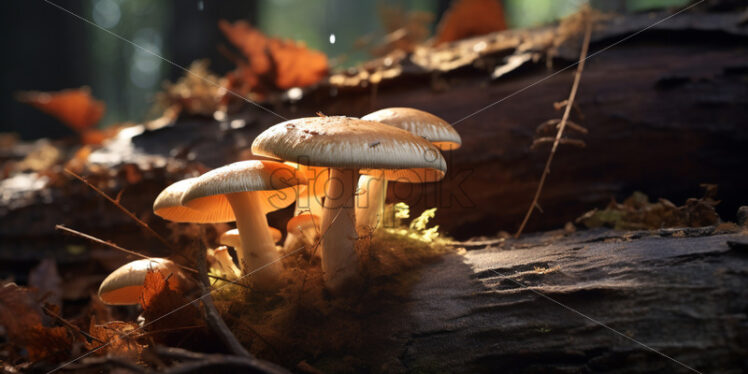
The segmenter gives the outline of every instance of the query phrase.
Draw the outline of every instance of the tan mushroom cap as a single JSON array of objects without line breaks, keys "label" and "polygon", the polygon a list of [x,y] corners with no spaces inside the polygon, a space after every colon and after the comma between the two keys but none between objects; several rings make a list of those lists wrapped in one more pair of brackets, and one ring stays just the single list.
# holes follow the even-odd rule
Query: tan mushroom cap
[{"label": "tan mushroom cap", "polygon": [[412,108],[398,107],[393,107],[380,110],[369,114],[361,118],[363,120],[376,121],[408,131],[429,141],[442,150],[453,150],[459,148],[462,144],[460,135],[457,132],[449,123],[439,117],[427,112]]},{"label": "tan mushroom cap", "polygon": [[164,219],[175,222],[210,222],[210,216],[206,215],[202,212],[185,207],[181,205],[182,194],[188,189],[197,178],[188,178],[176,182],[170,185],[163,190],[154,201],[153,208],[154,213]]},{"label": "tan mushroom cap", "polygon": [[162,258],[152,258],[133,261],[122,266],[107,276],[100,286],[98,293],[103,302],[110,305],[129,305],[138,304],[141,296],[146,275],[149,270],[158,271],[165,277],[171,274],[179,274],[180,270],[178,266],[170,260]]},{"label": "tan mushroom cap", "polygon": [[319,231],[321,226],[321,221],[319,217],[315,215],[311,214],[303,214],[292,217],[288,222],[287,225],[287,232],[292,233],[297,233],[306,229],[309,228]]},{"label": "tan mushroom cap", "polygon": [[225,194],[240,192],[259,192],[260,196],[261,209],[266,213],[284,208],[296,201],[297,184],[306,183],[306,178],[294,168],[278,162],[270,161],[251,160],[233,163],[210,171],[197,178],[184,193],[181,200],[182,204],[190,209],[200,211],[208,219],[201,222],[230,222],[235,220],[234,212]]},{"label": "tan mushroom cap", "polygon": [[[240,235],[238,229],[232,229],[225,232],[221,235],[219,239],[219,243],[223,245],[232,247],[237,248],[241,247],[241,240]],[[282,233],[278,229],[268,226],[268,230],[271,234],[272,238],[275,243],[279,242],[282,238]]]},{"label": "tan mushroom cap", "polygon": [[436,147],[426,140],[401,129],[385,126],[380,123],[342,116],[310,117],[287,121],[273,126],[262,133],[253,141],[252,152],[257,155],[272,157],[310,166],[357,169],[364,174],[375,173],[379,170],[383,170],[389,179],[416,182],[440,181],[446,171],[446,163]]}]

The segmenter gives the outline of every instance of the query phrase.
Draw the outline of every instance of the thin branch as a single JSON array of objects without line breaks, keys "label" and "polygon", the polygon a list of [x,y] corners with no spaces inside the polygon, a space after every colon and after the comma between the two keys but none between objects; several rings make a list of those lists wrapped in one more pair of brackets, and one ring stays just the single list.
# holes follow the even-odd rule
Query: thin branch
[{"label": "thin branch", "polygon": [[252,356],[241,344],[222,319],[213,302],[212,296],[209,290],[210,284],[206,268],[206,260],[204,251],[198,249],[198,275],[201,292],[205,296],[201,298],[202,303],[206,316],[206,321],[211,328],[219,337],[226,347],[234,354],[239,356],[252,358]]},{"label": "thin branch", "polygon": [[58,315],[51,310],[45,306],[41,306],[44,313],[62,323],[69,328],[71,328],[85,337],[90,341],[93,340],[99,343],[104,344],[105,342],[87,333],[62,317]]},{"label": "thin branch", "polygon": [[68,168],[67,167],[64,171],[85,184],[117,207],[129,217],[145,229],[160,241],[168,248],[174,250],[174,246],[152,229],[148,224],[141,220],[130,211],[119,203],[119,195],[116,200],[111,198],[108,194],[93,185],[84,178]]},{"label": "thin branch", "polygon": [[[89,240],[112,248],[134,256],[146,259],[152,259],[152,257],[143,254],[121,247],[116,244],[98,238],[67,227],[63,225],[56,225],[55,229],[64,231],[69,233]],[[212,278],[237,285],[243,287],[247,288],[249,287],[240,283],[220,276],[209,274],[208,276]],[[190,267],[175,263],[178,267],[189,272],[197,274],[197,270]]]},{"label": "thin branch", "polygon": [[537,149],[540,145],[548,143],[554,143],[558,141],[559,144],[575,146],[581,148],[585,148],[586,144],[583,140],[575,139],[563,138],[558,140],[552,137],[541,137],[536,139],[535,139],[530,147],[531,150]]},{"label": "thin branch", "polygon": [[574,78],[574,80],[564,113],[558,128],[558,131],[548,159],[544,169],[537,189],[532,202],[518,230],[515,235],[515,239],[519,237],[524,229],[533,211],[538,204],[539,198],[547,176],[550,172],[550,167],[556,151],[560,143],[576,96],[587,56],[590,42],[592,27],[592,22],[588,15],[586,21],[586,27],[578,64]]},{"label": "thin branch", "polygon": [[174,373],[213,372],[219,372],[231,369],[236,372],[276,374],[285,374],[290,372],[284,368],[269,362],[250,357],[235,356],[222,354],[207,354],[189,351],[180,348],[156,346],[153,351],[158,355],[175,360],[189,361],[164,370],[163,372]]}]

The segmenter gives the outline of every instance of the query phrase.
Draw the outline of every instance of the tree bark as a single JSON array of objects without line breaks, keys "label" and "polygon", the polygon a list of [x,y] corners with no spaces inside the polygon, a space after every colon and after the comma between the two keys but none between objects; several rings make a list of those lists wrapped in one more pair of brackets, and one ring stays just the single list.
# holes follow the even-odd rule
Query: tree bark
[{"label": "tree bark", "polygon": [[[566,235],[561,232],[550,232],[485,248],[469,250],[464,255],[450,254],[441,262],[423,269],[409,300],[364,322],[372,334],[361,338],[368,343],[364,351],[350,354],[373,362],[385,372],[444,372],[467,373],[523,372],[691,372],[685,365],[702,372],[740,373],[747,371],[748,306],[746,234],[714,234],[714,226],[696,229],[666,229],[648,232],[627,232],[608,230],[592,230]],[[730,247],[728,241],[745,243]],[[612,329],[631,338],[623,338]],[[671,360],[651,350],[670,356]]]}]

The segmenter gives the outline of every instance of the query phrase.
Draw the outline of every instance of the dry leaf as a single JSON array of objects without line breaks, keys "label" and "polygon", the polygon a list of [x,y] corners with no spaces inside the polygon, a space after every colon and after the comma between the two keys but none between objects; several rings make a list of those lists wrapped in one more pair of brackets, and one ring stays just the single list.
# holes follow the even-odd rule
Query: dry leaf
[{"label": "dry leaf", "polygon": [[[135,358],[138,357],[145,347],[137,342],[137,338],[139,337],[138,326],[133,323],[118,321],[107,322],[100,325],[96,323],[96,317],[92,316],[88,333],[93,337],[108,344],[97,350],[94,353],[99,356],[110,354]],[[85,343],[86,350],[90,350],[98,348],[103,343],[93,340]]]},{"label": "dry leaf", "polygon": [[5,327],[9,343],[17,349],[25,349],[30,361],[37,361],[44,360],[52,362],[59,362],[68,358],[74,338],[72,334],[64,327],[50,327],[44,326],[40,307],[30,291],[13,283],[7,283],[0,288],[0,325]]},{"label": "dry leaf", "polygon": [[233,45],[241,52],[245,59],[237,60],[238,69],[228,76],[229,84],[232,89],[244,94],[251,92],[257,92],[261,93],[278,89],[284,90],[294,87],[304,87],[317,83],[328,74],[328,63],[326,55],[318,51],[308,49],[302,44],[294,41],[269,38],[246,22],[238,21],[233,24],[222,19],[219,23],[219,28]]},{"label": "dry leaf", "polygon": [[154,333],[159,332],[153,337],[159,340],[168,339],[170,332],[179,330],[185,327],[203,325],[203,321],[195,303],[187,305],[192,300],[185,297],[185,290],[181,290],[179,283],[173,279],[167,279],[160,271],[149,271],[146,275],[140,303],[143,308],[143,315],[146,325],[145,330]]},{"label": "dry leaf", "polygon": [[175,119],[177,114],[183,110],[187,113],[195,115],[212,116],[214,112],[220,109],[226,90],[222,87],[227,84],[226,80],[219,77],[208,69],[209,60],[199,60],[192,63],[189,68],[189,73],[184,75],[174,84],[169,83],[165,84],[164,91],[157,95],[158,107],[163,109],[164,115],[158,120],[169,123]]},{"label": "dry leaf", "polygon": [[89,87],[83,87],[78,89],[70,89],[57,92],[40,92],[36,91],[22,92],[18,94],[18,100],[33,106],[42,111],[58,119],[76,131],[81,132],[92,127],[97,124],[104,114],[105,106],[103,102],[94,99],[91,95]]},{"label": "dry leaf", "polygon": [[437,28],[436,43],[439,44],[467,38],[507,29],[503,8],[501,4],[498,0],[455,0],[448,11],[444,15]]}]

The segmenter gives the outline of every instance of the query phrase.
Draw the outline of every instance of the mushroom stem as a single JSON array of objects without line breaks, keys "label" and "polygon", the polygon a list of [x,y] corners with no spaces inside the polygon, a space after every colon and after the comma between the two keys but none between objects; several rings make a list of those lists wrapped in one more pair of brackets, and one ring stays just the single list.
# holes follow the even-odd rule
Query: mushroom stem
[{"label": "mushroom stem", "polygon": [[326,285],[333,290],[339,290],[344,285],[358,276],[358,258],[354,247],[357,236],[355,225],[354,198],[358,174],[358,169],[343,169],[331,168],[326,190],[326,195],[322,218],[322,267]]},{"label": "mushroom stem", "polygon": [[376,231],[382,224],[387,187],[387,181],[384,177],[384,172],[379,175],[361,175],[358,182],[358,192],[356,196],[356,222],[358,230],[362,234],[367,234]]},{"label": "mushroom stem", "polygon": [[242,244],[241,249],[237,248],[237,258],[245,275],[255,271],[255,283],[259,288],[270,289],[276,288],[280,279],[281,263],[276,261],[278,255],[268,228],[267,220],[261,208],[259,197],[255,192],[239,192],[225,195],[229,202],[234,212]]}]

